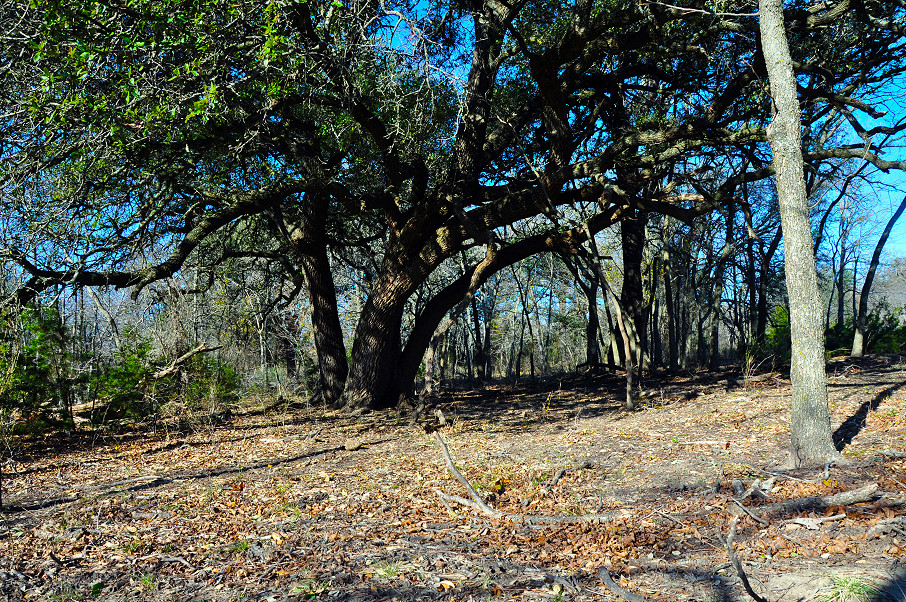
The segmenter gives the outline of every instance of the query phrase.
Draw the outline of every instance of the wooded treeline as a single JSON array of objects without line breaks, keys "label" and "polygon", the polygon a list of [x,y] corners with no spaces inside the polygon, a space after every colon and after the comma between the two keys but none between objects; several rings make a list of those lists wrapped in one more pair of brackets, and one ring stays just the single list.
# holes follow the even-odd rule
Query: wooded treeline
[{"label": "wooded treeline", "polygon": [[[155,351],[163,365],[201,342],[222,345],[216,360],[266,387],[293,380],[309,398],[354,409],[390,407],[443,377],[516,378],[630,360],[634,369],[716,367],[724,361],[784,359],[783,247],[767,132],[773,111],[755,4],[745,2],[673,4],[583,0],[571,3],[304,1],[193,3],[133,0],[117,6],[83,0],[42,3],[0,2],[0,70],[2,255],[9,321],[27,326],[17,307],[34,307],[40,323],[58,321],[94,362],[122,354],[127,333]],[[899,348],[898,316],[871,308],[861,283],[871,281],[881,257],[862,245],[866,216],[886,215],[876,193],[877,173],[906,168],[896,151],[906,120],[897,101],[906,60],[902,1],[785,2],[783,15],[798,86],[805,182],[828,305],[826,324],[843,344],[848,321],[879,351]],[[23,349],[34,335],[21,335],[7,347]]]}]

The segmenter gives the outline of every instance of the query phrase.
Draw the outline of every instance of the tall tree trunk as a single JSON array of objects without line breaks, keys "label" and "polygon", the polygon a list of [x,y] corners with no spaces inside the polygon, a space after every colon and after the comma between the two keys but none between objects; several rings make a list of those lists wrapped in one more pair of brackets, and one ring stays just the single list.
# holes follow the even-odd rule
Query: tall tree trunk
[{"label": "tall tree trunk", "polygon": [[845,274],[846,256],[845,237],[841,236],[840,245],[840,261],[836,279],[837,301],[836,330],[841,330],[844,324],[845,306],[845,287],[846,281]]},{"label": "tall tree trunk", "polygon": [[646,212],[636,211],[632,215],[621,222],[621,236],[624,270],[620,302],[622,309],[622,319],[626,335],[634,356],[641,370],[648,352],[646,309],[645,305],[642,272],[642,266],[646,226],[648,217]]},{"label": "tall tree trunk", "polygon": [[476,371],[477,379],[482,382],[486,382],[486,364],[480,319],[477,304],[474,296],[470,303],[473,330],[474,334],[474,360]]},{"label": "tall tree trunk", "polygon": [[395,405],[399,402],[398,389],[394,382],[401,354],[400,327],[406,301],[412,293],[413,285],[407,276],[395,270],[386,270],[374,287],[362,310],[356,328],[351,356],[352,364],[341,399],[343,405],[350,410],[387,408]]},{"label": "tall tree trunk", "polygon": [[745,347],[748,352],[749,345],[755,341],[757,322],[758,294],[754,248],[755,239],[751,236],[747,239],[746,256],[746,274],[747,290],[749,299],[747,310],[747,335],[745,339]]},{"label": "tall tree trunk", "polygon": [[583,285],[582,287],[586,297],[588,308],[588,320],[586,326],[586,363],[590,369],[601,362],[600,349],[598,342],[598,335],[600,328],[597,305],[597,298],[598,284],[596,280],[592,280],[587,286]]},{"label": "tall tree trunk", "polygon": [[733,251],[733,245],[735,206],[731,201],[727,209],[725,242],[715,269],[715,279],[713,287],[711,324],[709,369],[713,371],[719,367],[719,330],[721,314],[721,305],[723,294],[725,269],[727,262]]},{"label": "tall tree trunk", "polygon": [[867,318],[869,295],[881,254],[892,229],[906,208],[906,197],[905,195],[899,206],[888,222],[875,248],[864,283],[860,291],[858,313],[851,355],[860,358],[864,352],[864,345],[865,327]]},{"label": "tall tree trunk", "polygon": [[653,368],[659,368],[663,362],[663,353],[659,321],[660,313],[660,303],[657,292],[659,287],[659,275],[661,270],[661,266],[659,258],[655,257],[652,262],[651,269],[651,300],[649,317],[650,329],[650,333],[649,340],[653,351],[652,360]]},{"label": "tall tree trunk", "polygon": [[634,353],[630,342],[631,336],[626,327],[625,313],[620,306],[619,302],[605,281],[606,291],[613,305],[618,327],[623,339],[624,344],[626,379],[626,393],[624,406],[626,410],[630,411],[635,410],[633,376],[634,364],[633,357]]},{"label": "tall tree trunk", "polygon": [[318,361],[319,379],[319,396],[323,402],[337,405],[343,392],[348,372],[348,366],[342,329],[338,315],[336,290],[326,246],[326,197],[307,194],[301,208],[301,218],[298,224],[284,220],[284,227],[303,271],[310,303],[313,337]]},{"label": "tall tree trunk", "polygon": [[608,347],[608,360],[610,364],[617,365],[625,365],[625,355],[622,337],[615,325],[611,312],[609,303],[605,301],[604,305],[610,336],[610,343]]},{"label": "tall tree trunk", "polygon": [[792,388],[791,433],[791,464],[796,467],[822,465],[842,458],[833,443],[828,402],[820,301],[803,171],[800,114],[795,77],[785,31],[781,0],[759,0],[760,34],[776,114],[767,130],[773,156],[785,246],[785,273],[789,297],[792,346],[791,374]]},{"label": "tall tree trunk", "polygon": [[677,323],[671,274],[671,267],[669,261],[669,251],[665,249],[664,254],[663,263],[665,267],[664,276],[665,301],[666,317],[668,336],[668,364],[670,372],[676,372],[678,368],[678,357],[679,353],[678,342]]}]

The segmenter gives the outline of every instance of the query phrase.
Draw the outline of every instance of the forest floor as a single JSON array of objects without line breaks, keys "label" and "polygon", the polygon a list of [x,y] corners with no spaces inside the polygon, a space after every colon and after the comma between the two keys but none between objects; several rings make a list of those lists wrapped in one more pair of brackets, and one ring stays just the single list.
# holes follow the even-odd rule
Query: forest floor
[{"label": "forest floor", "polygon": [[[628,414],[621,407],[622,379],[617,375],[570,376],[534,384],[447,392],[437,401],[452,423],[439,430],[458,468],[495,509],[514,514],[562,517],[552,524],[532,524],[517,517],[495,518],[439,497],[438,491],[466,497],[465,488],[449,474],[436,437],[392,410],[355,417],[321,409],[274,410],[251,404],[224,423],[187,431],[166,423],[116,434],[74,433],[16,442],[15,461],[3,465],[3,502],[7,507],[0,529],[0,600],[423,600],[640,600],[748,600],[725,546],[733,513],[741,514],[734,547],[755,592],[769,601],[906,601],[906,358],[835,359],[828,367],[832,416],[850,463],[818,470],[780,471],[788,449],[790,388],[787,376],[775,376],[746,384],[735,374],[693,373],[644,379],[641,408]],[[878,486],[866,501],[767,514],[761,524],[739,509],[733,481],[756,493],[739,500],[753,515],[768,504]],[[599,514],[594,521],[570,523],[568,517]],[[624,590],[610,590],[602,566]]]}]

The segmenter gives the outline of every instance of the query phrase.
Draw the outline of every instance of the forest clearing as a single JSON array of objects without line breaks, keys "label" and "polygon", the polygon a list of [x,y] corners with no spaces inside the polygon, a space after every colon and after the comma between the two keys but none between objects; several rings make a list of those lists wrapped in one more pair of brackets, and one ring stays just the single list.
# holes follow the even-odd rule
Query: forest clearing
[{"label": "forest clearing", "polygon": [[906,229],[906,0],[235,0],[0,0],[0,596],[2,600],[499,600],[906,601]]},{"label": "forest clearing", "polygon": [[[6,600],[641,600],[748,600],[724,547],[733,513],[740,514],[735,552],[757,594],[771,601],[903,600],[906,587],[906,358],[898,355],[835,359],[827,366],[834,434],[849,465],[780,473],[789,445],[789,380],[780,374],[745,381],[739,373],[689,372],[644,380],[640,409],[627,414],[621,402],[622,378],[612,374],[552,378],[535,385],[498,385],[479,390],[447,391],[437,400],[449,423],[439,430],[460,472],[496,510],[535,517],[601,515],[595,522],[539,524],[496,519],[439,497],[438,492],[465,497],[466,491],[447,471],[443,454],[429,430],[391,409],[358,416],[321,409],[265,409],[273,399],[248,403],[224,424],[201,420],[189,431],[175,423],[110,432],[76,431],[25,441],[16,463],[4,466],[4,522],[0,538],[1,599]],[[856,490],[875,484],[877,488],[864,502],[773,513],[768,505]],[[623,593],[607,588],[600,569],[605,567]],[[733,491],[736,480],[748,491]]]}]

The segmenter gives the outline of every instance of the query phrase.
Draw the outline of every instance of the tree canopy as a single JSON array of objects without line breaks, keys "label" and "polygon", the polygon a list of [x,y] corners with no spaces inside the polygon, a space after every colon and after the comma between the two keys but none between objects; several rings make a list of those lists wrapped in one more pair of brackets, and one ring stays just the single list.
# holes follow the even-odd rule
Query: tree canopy
[{"label": "tree canopy", "polygon": [[[479,280],[536,252],[586,254],[589,235],[621,222],[624,258],[623,302],[637,338],[645,338],[639,269],[645,222],[656,213],[679,221],[745,202],[739,187],[773,175],[766,135],[771,108],[754,4],[690,2],[684,6],[619,0],[579,0],[569,4],[488,0],[436,2],[308,0],[209,2],[131,0],[116,4],[79,0],[44,2],[0,2],[0,135],[1,255],[17,267],[16,297],[24,302],[57,285],[128,287],[133,293],[190,265],[209,270],[233,257],[260,257],[310,295],[323,398],[352,408],[389,406],[407,393],[435,328],[466,293],[477,265],[485,261]],[[807,183],[814,191],[852,159],[867,160],[883,170],[906,166],[884,157],[884,144],[906,126],[886,119],[883,106],[906,66],[903,2],[841,0],[821,3],[787,2],[784,8],[801,105]],[[359,315],[347,366],[330,261],[356,261],[370,271],[368,298]],[[404,339],[400,326],[405,305],[447,262],[463,253],[470,259],[457,276],[436,286]]]}]

